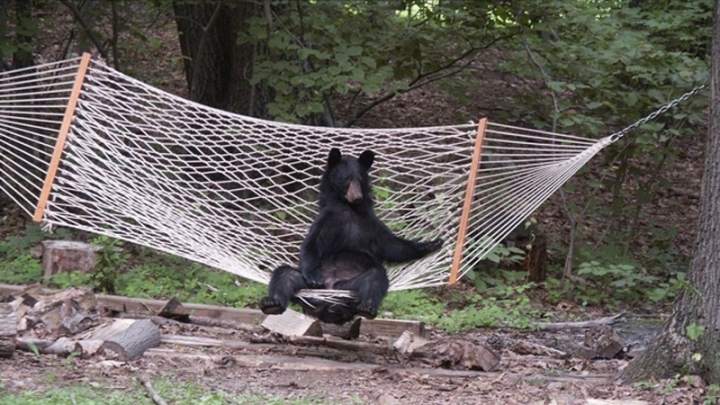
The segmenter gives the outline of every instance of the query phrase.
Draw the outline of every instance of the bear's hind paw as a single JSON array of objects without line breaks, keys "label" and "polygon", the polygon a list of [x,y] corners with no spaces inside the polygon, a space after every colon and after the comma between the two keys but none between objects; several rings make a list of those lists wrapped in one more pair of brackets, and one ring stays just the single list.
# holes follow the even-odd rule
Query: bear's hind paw
[{"label": "bear's hind paw", "polygon": [[264,297],[259,301],[259,306],[262,312],[268,315],[275,315],[282,314],[286,308],[282,306],[280,302],[274,298],[268,297]]},{"label": "bear's hind paw", "polygon": [[367,319],[375,319],[377,315],[377,309],[372,308],[370,305],[364,305],[357,308],[357,315],[361,316]]}]

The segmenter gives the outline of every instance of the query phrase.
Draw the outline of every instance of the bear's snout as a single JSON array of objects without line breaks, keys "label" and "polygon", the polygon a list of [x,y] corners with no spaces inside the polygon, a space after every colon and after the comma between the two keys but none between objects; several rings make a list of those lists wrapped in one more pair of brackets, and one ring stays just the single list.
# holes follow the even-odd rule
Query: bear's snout
[{"label": "bear's snout", "polygon": [[348,202],[352,204],[358,203],[363,200],[363,195],[361,186],[358,181],[351,181],[348,186],[348,188],[345,197]]}]

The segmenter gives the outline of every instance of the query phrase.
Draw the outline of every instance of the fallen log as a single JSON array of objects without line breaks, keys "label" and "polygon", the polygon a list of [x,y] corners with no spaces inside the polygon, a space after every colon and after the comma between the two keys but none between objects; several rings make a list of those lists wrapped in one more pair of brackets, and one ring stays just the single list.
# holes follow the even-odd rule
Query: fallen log
[{"label": "fallen log", "polygon": [[531,327],[534,329],[544,331],[556,331],[568,329],[585,329],[601,325],[612,325],[620,319],[626,312],[622,312],[615,315],[587,321],[571,322],[551,322],[531,323]]}]

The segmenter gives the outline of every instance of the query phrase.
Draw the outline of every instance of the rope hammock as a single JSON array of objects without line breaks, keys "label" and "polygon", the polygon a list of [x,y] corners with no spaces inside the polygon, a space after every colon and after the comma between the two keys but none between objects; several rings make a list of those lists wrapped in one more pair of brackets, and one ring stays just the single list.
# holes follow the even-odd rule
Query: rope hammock
[{"label": "rope hammock", "polygon": [[[416,262],[389,268],[390,291],[451,284],[475,267],[506,236],[598,152],[613,141],[611,137],[595,140],[486,122],[452,126],[394,129],[348,129],[301,126],[255,119],[203,106],[151,87],[86,56],[0,74],[0,190],[37,221],[50,226],[62,226],[117,238],[196,261],[262,283],[268,283],[271,270],[282,264],[297,264],[298,249],[316,212],[317,188],[328,150],[333,146],[354,157],[367,148],[378,154],[372,175],[378,217],[402,237],[427,240],[441,237],[448,241],[440,251]],[[332,296],[333,292],[301,291],[298,296]]]}]

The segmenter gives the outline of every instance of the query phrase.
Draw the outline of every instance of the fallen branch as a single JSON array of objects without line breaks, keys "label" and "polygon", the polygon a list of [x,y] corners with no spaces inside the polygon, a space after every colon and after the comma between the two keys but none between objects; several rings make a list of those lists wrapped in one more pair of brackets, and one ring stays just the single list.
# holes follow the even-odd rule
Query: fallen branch
[{"label": "fallen branch", "polygon": [[35,353],[36,349],[39,354],[51,354],[63,357],[66,357],[73,353],[83,354],[83,347],[78,343],[63,337],[54,341],[50,340],[43,340],[18,338],[16,341],[16,349],[34,353]]},{"label": "fallen branch", "polygon": [[587,321],[571,322],[559,322],[537,323],[530,324],[535,330],[549,331],[555,331],[569,329],[583,329],[590,328],[594,326],[605,325],[612,325],[626,313],[622,312],[615,315]]},{"label": "fallen branch", "polygon": [[138,379],[151,396],[152,400],[158,405],[168,405],[159,395],[152,386],[150,379],[146,376],[142,375],[138,375]]},{"label": "fallen branch", "polygon": [[527,355],[546,356],[561,359],[565,359],[570,357],[569,353],[536,343],[518,340],[513,343],[508,349],[520,355]]}]

